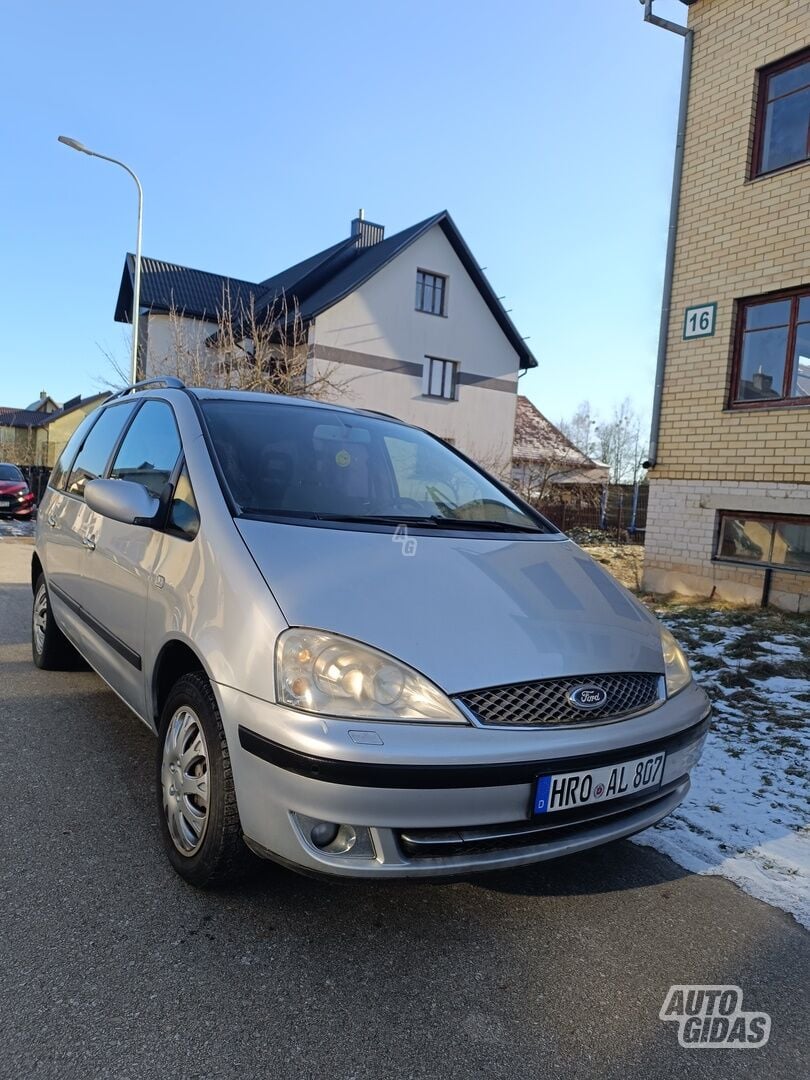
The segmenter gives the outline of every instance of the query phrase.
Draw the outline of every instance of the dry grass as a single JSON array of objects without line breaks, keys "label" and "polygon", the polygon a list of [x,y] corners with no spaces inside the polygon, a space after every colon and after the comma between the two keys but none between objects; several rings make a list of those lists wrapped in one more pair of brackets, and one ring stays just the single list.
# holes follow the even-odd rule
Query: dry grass
[{"label": "dry grass", "polygon": [[619,582],[632,591],[637,593],[641,591],[644,557],[644,547],[634,544],[603,543],[596,545],[581,545],[586,552],[596,561],[603,565]]}]

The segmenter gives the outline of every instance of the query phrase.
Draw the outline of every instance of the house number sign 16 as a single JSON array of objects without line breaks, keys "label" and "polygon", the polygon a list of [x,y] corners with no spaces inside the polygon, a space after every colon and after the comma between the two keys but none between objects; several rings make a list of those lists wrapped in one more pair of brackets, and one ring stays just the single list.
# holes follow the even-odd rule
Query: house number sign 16
[{"label": "house number sign 16", "polygon": [[697,306],[688,307],[685,312],[683,332],[683,339],[688,340],[713,336],[715,332],[717,303],[709,303]]}]

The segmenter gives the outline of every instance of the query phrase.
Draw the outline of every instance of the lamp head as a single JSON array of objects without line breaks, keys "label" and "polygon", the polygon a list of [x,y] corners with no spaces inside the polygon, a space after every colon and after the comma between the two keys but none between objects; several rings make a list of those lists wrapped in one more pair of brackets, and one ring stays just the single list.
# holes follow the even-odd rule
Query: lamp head
[{"label": "lamp head", "polygon": [[57,137],[59,142],[70,147],[78,151],[92,156],[92,152],[88,150],[85,146],[76,140],[62,135]]}]

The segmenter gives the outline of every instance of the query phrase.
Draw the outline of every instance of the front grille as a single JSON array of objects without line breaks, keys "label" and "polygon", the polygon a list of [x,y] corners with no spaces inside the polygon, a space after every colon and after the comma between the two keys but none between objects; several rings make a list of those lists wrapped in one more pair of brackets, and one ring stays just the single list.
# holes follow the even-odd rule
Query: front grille
[{"label": "front grille", "polygon": [[[660,700],[661,675],[650,673],[619,673],[613,674],[560,678],[472,691],[458,695],[458,699],[482,724],[489,725],[518,727],[586,723],[607,719],[614,719],[650,708]],[[576,688],[585,686],[601,688],[607,695],[605,703],[598,708],[586,710],[575,707],[567,698]]]}]

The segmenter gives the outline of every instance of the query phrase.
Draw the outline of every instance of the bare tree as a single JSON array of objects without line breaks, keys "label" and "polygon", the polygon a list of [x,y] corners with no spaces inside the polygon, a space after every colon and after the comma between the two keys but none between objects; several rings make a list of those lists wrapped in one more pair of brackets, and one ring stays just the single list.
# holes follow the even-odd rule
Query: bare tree
[{"label": "bare tree", "polygon": [[166,358],[165,373],[176,375],[189,385],[204,386],[333,400],[344,393],[350,379],[340,376],[337,365],[314,361],[308,343],[307,329],[296,301],[283,294],[259,310],[253,296],[234,305],[226,289],[214,331],[207,335],[200,332],[200,325],[184,318],[182,311],[174,309],[170,312],[171,334],[171,351]]},{"label": "bare tree", "polygon": [[580,403],[572,417],[567,420],[561,419],[556,427],[580,450],[589,457],[594,458],[598,457],[598,449],[595,434],[595,429],[598,422],[593,409],[589,401],[585,400]]},{"label": "bare tree", "polygon": [[[234,302],[226,286],[214,323],[186,316],[184,310],[174,306],[168,314],[170,343],[165,356],[150,360],[148,374],[176,376],[188,385],[335,400],[344,394],[352,378],[344,376],[337,365],[315,360],[308,343],[308,332],[296,300],[283,293],[266,306],[258,307],[254,296]],[[109,350],[101,349],[114,373],[116,385],[125,385],[130,380],[128,371]]]},{"label": "bare tree", "polygon": [[[582,461],[574,459],[574,453],[561,450],[557,452],[550,452],[546,457],[516,461],[513,465],[510,486],[523,498],[532,503],[547,501],[566,501],[575,491],[579,501],[598,502],[601,489],[598,484],[589,483],[583,478],[588,468]],[[579,474],[583,477],[579,484],[576,479]]]},{"label": "bare tree", "polygon": [[38,435],[38,429],[30,426],[13,429],[13,447],[11,461],[20,466],[36,466],[44,463],[41,459],[41,445]]},{"label": "bare tree", "polygon": [[641,463],[645,455],[645,448],[642,438],[642,419],[634,409],[629,398],[625,398],[620,405],[614,407],[612,419],[596,424],[597,451],[599,458],[610,466],[610,483],[635,483],[644,477]]}]

